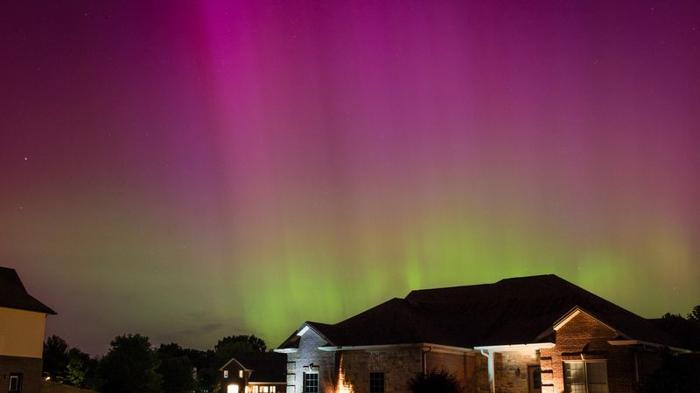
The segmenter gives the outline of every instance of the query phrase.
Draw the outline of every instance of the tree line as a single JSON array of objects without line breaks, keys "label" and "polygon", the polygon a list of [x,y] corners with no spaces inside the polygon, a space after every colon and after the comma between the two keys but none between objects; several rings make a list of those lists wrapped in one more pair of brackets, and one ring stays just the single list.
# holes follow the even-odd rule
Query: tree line
[{"label": "tree line", "polygon": [[[53,381],[106,393],[200,393],[221,391],[217,385],[220,367],[233,357],[248,353],[267,351],[266,342],[253,335],[237,335],[225,337],[219,340],[213,349],[204,351],[182,347],[176,343],[164,344],[154,348],[147,337],[139,334],[127,334],[113,338],[109,350],[103,357],[93,357],[74,347],[70,349],[65,340],[55,335],[48,338],[44,345],[44,372]],[[689,392],[700,384],[700,359],[696,356],[676,356],[666,355],[658,369],[645,380],[638,390],[645,393],[678,393]],[[685,348],[700,350],[700,304],[685,317],[678,314],[666,314],[657,321],[659,327],[681,341]],[[418,376],[409,383],[410,391],[416,393],[459,393],[461,389],[453,377],[444,373],[431,373],[423,376]]]},{"label": "tree line", "polygon": [[152,346],[148,337],[138,334],[126,334],[114,338],[107,353],[101,357],[93,357],[75,347],[70,348],[66,341],[55,335],[48,337],[44,344],[44,356],[43,370],[46,377],[55,382],[106,393],[171,393],[212,392],[217,390],[218,369],[231,358],[242,354],[254,352],[265,352],[268,348],[263,340],[253,335],[237,335],[225,337],[219,340],[213,349],[204,351],[182,347],[176,343],[162,344],[157,347]]}]

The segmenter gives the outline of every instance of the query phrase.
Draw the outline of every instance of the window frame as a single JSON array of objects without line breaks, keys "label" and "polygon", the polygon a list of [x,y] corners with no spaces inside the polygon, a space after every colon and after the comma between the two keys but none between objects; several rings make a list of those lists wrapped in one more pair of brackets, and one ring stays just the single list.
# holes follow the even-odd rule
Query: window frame
[{"label": "window frame", "polygon": [[586,393],[590,393],[590,385],[601,385],[603,384],[589,382],[589,365],[594,363],[599,364],[603,363],[605,372],[605,392],[608,393],[610,392],[609,383],[607,363],[607,359],[584,359],[580,360],[567,360],[563,361],[563,365],[562,369],[564,376],[563,374],[564,389],[565,393],[571,393],[571,383],[567,382],[566,372],[568,364],[583,364],[583,386]]},{"label": "window frame", "polygon": [[[385,372],[378,371],[376,372],[370,372],[369,377],[369,393],[385,393],[386,389],[386,383]],[[378,385],[377,377],[381,376],[381,390],[377,390],[375,389]]]},{"label": "window frame", "polygon": [[[21,373],[10,373],[8,383],[8,392],[15,392],[20,393],[22,392],[23,378],[23,374]],[[16,386],[13,390],[13,380],[17,381],[16,382]]]},{"label": "window frame", "polygon": [[[320,393],[320,380],[318,372],[303,372],[302,379],[302,393]],[[313,376],[315,381],[315,390],[309,389],[309,383],[308,377],[310,377]]]}]

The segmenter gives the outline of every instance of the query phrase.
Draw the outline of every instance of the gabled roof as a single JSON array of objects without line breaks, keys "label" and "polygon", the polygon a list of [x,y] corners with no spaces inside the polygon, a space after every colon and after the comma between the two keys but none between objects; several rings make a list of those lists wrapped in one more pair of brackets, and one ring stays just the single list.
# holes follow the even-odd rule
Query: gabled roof
[{"label": "gabled roof", "polygon": [[[591,314],[620,333],[621,337],[674,346],[678,343],[647,320],[589,292],[555,275],[541,275],[526,277],[505,279],[492,284],[475,285],[411,291],[405,298],[395,298],[345,320],[333,325],[311,323],[335,346],[357,346],[420,343],[429,343],[467,348],[486,346],[538,343],[552,341],[553,327],[558,320],[577,307]],[[295,344],[288,340],[283,345],[291,346]]]},{"label": "gabled roof", "polygon": [[272,352],[260,352],[258,353],[250,353],[238,355],[227,362],[220,370],[227,368],[230,364],[234,363],[246,370],[252,371],[248,381],[251,382],[261,382],[286,383],[286,362],[287,360],[285,355]]},{"label": "gabled roof", "polygon": [[56,312],[33,297],[27,292],[18,275],[14,269],[4,267],[0,267],[0,307],[10,308],[56,315]]}]

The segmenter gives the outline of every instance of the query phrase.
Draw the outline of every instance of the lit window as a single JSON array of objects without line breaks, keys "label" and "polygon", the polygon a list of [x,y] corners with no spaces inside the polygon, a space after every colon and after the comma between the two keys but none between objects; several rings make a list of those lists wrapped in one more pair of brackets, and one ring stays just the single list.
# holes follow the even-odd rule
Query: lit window
[{"label": "lit window", "polygon": [[9,387],[8,391],[11,392],[21,392],[22,390],[22,374],[10,374],[9,381]]},{"label": "lit window", "polygon": [[239,376],[239,378],[243,378],[244,372],[243,370],[239,370],[238,374]]},{"label": "lit window", "polygon": [[371,372],[370,375],[370,393],[384,393],[384,372]]},{"label": "lit window", "polygon": [[226,379],[229,377],[229,373],[228,370],[224,370],[223,373],[223,378]]},{"label": "lit window", "polygon": [[260,389],[260,393],[269,393],[269,387],[267,386],[261,386]]},{"label": "lit window", "polygon": [[276,387],[274,386],[270,386],[270,390],[269,393],[276,393]]},{"label": "lit window", "polygon": [[565,391],[568,393],[608,393],[607,372],[607,363],[603,360],[597,360],[595,361],[573,361],[564,363]]},{"label": "lit window", "polygon": [[256,385],[254,385],[253,388],[253,393],[259,393],[259,387]]},{"label": "lit window", "polygon": [[229,393],[238,393],[239,391],[239,386],[236,384],[228,384],[226,392]]},{"label": "lit window", "polygon": [[319,393],[319,377],[318,373],[303,373],[303,389],[302,393]]}]

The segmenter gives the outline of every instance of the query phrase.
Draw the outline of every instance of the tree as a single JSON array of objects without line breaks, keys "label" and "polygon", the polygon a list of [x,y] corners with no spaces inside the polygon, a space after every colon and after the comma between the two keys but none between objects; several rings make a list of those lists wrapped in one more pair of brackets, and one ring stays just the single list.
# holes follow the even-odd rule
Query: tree
[{"label": "tree", "polygon": [[65,372],[68,361],[68,357],[67,350],[68,346],[65,340],[53,334],[52,336],[48,337],[43,346],[43,371],[47,373],[55,380],[61,380]]},{"label": "tree", "polygon": [[110,350],[101,361],[99,365],[99,373],[101,380],[101,393],[161,393],[162,378],[157,372],[158,362],[155,354],[147,337],[136,334],[130,334],[116,337],[110,344]]},{"label": "tree", "polygon": [[66,367],[64,381],[68,384],[79,387],[86,388],[94,388],[95,375],[97,367],[97,360],[86,353],[83,352],[77,348],[71,348],[68,352],[68,362]]},{"label": "tree", "polygon": [[653,373],[643,381],[640,392],[645,393],[683,393],[695,391],[700,384],[700,357],[696,354],[681,355],[665,354],[661,366]]},{"label": "tree", "polygon": [[163,391],[169,393],[180,393],[191,392],[195,387],[195,380],[193,377],[193,364],[182,347],[174,343],[162,345],[158,348],[157,353],[160,363],[158,370],[163,379]]},{"label": "tree", "polygon": [[433,370],[426,374],[421,373],[417,375],[409,381],[409,390],[413,393],[462,393],[462,388],[456,378],[451,374],[446,371],[439,371]]},{"label": "tree", "polygon": [[214,348],[215,358],[215,364],[210,365],[216,369],[232,358],[242,354],[258,352],[265,352],[267,347],[264,341],[254,335],[237,335],[233,336],[228,336],[223,338],[218,341]]},{"label": "tree", "polygon": [[687,319],[693,321],[700,323],[700,305],[696,305],[691,312],[687,315]]},{"label": "tree", "polygon": [[222,364],[237,355],[254,352],[265,352],[267,348],[265,341],[253,335],[236,335],[222,338],[216,345],[214,349],[218,360]]}]

